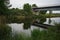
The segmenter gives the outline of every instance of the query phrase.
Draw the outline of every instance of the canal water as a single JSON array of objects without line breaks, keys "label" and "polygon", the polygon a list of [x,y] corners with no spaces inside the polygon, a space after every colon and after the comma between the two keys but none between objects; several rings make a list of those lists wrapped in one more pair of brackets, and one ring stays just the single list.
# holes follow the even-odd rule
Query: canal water
[{"label": "canal water", "polygon": [[[30,35],[32,30],[35,29],[39,29],[40,31],[45,30],[46,30],[46,29],[35,26],[30,25],[32,26],[31,27],[27,29],[24,29],[23,26],[24,24],[23,23],[19,24],[15,23],[12,23],[7,25],[11,26],[13,34],[14,33],[23,33],[27,35]],[[56,23],[60,23],[60,17],[56,18],[46,18],[46,22],[43,23],[46,24],[54,25],[55,21]]]}]

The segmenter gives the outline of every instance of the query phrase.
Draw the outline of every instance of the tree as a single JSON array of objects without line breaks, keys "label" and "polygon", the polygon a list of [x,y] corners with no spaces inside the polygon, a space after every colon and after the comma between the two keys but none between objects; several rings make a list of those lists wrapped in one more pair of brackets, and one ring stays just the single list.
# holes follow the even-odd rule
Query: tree
[{"label": "tree", "polygon": [[37,7],[36,3],[35,5],[34,3],[32,6],[33,9],[33,7]]},{"label": "tree", "polygon": [[25,15],[32,15],[32,11],[31,4],[30,6],[27,2],[27,4],[24,4],[23,9],[25,11]]},{"label": "tree", "polygon": [[0,0],[0,15],[6,15],[8,12],[8,5],[9,7],[8,3],[9,5],[9,0]]},{"label": "tree", "polygon": [[9,5],[9,0],[0,0],[0,24],[3,23],[7,22],[6,21],[6,15],[8,15],[9,13],[8,5],[9,7],[8,3]]},{"label": "tree", "polygon": [[[32,8],[36,8],[39,7],[35,4],[32,4]],[[33,9],[33,13],[36,14],[38,11],[34,9]]]},{"label": "tree", "polygon": [[42,10],[38,13],[41,14],[46,14],[47,10]]},{"label": "tree", "polygon": [[11,40],[12,35],[12,31],[11,27],[5,24],[6,25],[1,24],[3,25],[0,25],[0,40]]},{"label": "tree", "polygon": [[[27,4],[24,4],[23,9],[25,14],[24,25],[25,30],[26,29],[30,28],[32,20],[32,11],[31,4],[30,6],[27,2]],[[26,27],[26,28],[25,29],[25,27]]]}]

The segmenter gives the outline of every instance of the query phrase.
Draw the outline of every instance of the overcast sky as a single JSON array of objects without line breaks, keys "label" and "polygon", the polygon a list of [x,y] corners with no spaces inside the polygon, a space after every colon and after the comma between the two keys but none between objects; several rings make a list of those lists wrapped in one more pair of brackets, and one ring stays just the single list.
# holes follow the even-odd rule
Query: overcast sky
[{"label": "overcast sky", "polygon": [[26,3],[33,4],[37,4],[37,6],[41,7],[42,6],[46,6],[55,5],[59,5],[60,4],[60,0],[10,0],[10,4],[12,4],[12,7],[17,8],[22,8],[24,6],[22,5]]},{"label": "overcast sky", "polygon": [[[54,5],[60,5],[60,0],[10,0],[10,4],[12,4],[12,8],[23,8],[23,5],[26,3],[28,3],[32,5],[32,4],[36,4],[38,7],[47,6],[54,6],[52,5],[56,6]],[[57,12],[59,12],[60,14],[60,11],[56,11]],[[55,11],[54,11],[54,12],[55,12]]]}]

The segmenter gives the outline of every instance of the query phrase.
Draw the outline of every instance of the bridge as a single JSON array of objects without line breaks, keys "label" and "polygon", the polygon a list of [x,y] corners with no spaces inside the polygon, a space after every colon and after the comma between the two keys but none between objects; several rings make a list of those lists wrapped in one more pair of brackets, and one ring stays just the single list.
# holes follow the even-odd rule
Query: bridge
[{"label": "bridge", "polygon": [[51,6],[39,7],[35,7],[33,9],[32,7],[33,11],[37,11],[46,10],[50,12],[48,13],[52,13],[52,11],[60,10],[60,5],[56,5],[55,6]]},{"label": "bridge", "polygon": [[36,9],[37,11],[40,10],[60,10],[60,5],[56,6],[51,6],[39,7],[35,7],[33,8],[34,12]]},{"label": "bridge", "polygon": [[[54,6],[50,6],[40,7],[36,7],[32,8],[34,12],[38,12],[42,10],[42,11],[46,10],[49,11],[49,15],[50,13],[51,15],[52,11],[60,10],[60,5],[56,5]],[[33,25],[44,28],[47,28],[52,26],[54,25],[42,24],[34,23]]]}]

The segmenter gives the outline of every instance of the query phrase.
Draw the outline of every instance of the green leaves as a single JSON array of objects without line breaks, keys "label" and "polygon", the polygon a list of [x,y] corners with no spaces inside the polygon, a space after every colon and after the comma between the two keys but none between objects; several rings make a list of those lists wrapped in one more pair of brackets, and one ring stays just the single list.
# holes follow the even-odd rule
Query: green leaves
[{"label": "green leaves", "polygon": [[0,15],[7,15],[8,11],[8,8],[7,3],[9,0],[0,0]]},{"label": "green leaves", "polygon": [[0,27],[0,40],[9,40],[12,35],[11,36],[12,30],[10,26],[9,28],[9,26],[5,24],[1,24]]},{"label": "green leaves", "polygon": [[23,9],[25,11],[25,15],[32,15],[32,11],[31,4],[30,6],[27,2],[27,4],[24,4]]},{"label": "green leaves", "polygon": [[47,10],[42,10],[38,13],[41,14],[46,14]]},{"label": "green leaves", "polygon": [[37,7],[37,5],[35,4],[33,4],[32,7]]}]

